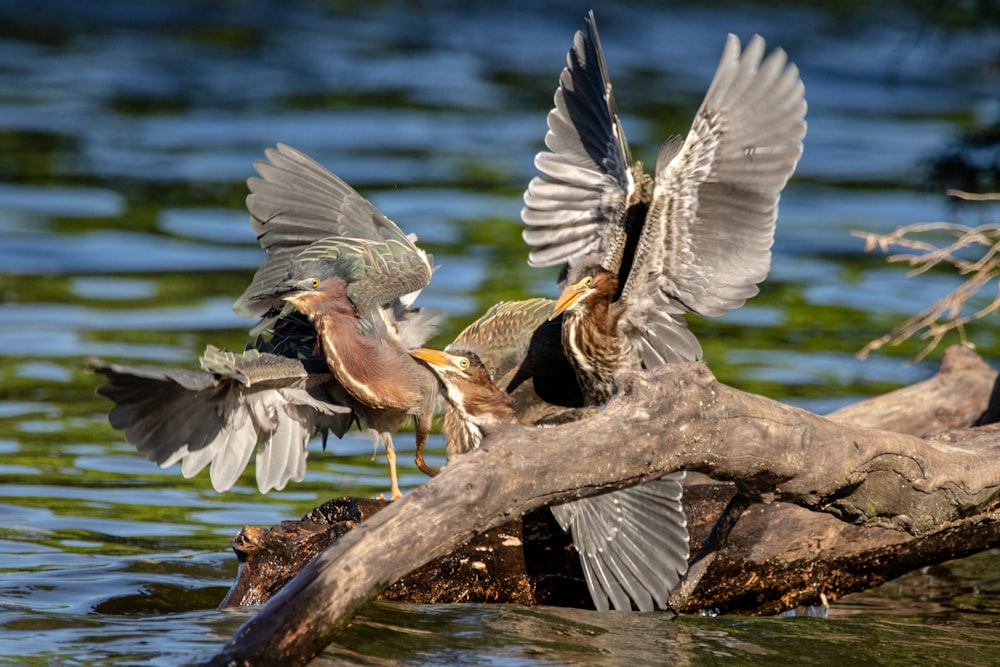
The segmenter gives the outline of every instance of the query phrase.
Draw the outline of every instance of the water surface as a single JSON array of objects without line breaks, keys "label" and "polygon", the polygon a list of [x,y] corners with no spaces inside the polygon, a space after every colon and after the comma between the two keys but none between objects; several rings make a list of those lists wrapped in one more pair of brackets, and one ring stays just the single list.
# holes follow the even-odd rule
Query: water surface
[{"label": "water surface", "polygon": [[[0,663],[21,665],[185,664],[210,656],[246,618],[246,611],[215,611],[237,570],[228,539],[244,524],[268,525],[294,517],[334,495],[374,495],[388,490],[387,470],[366,436],[354,432],[324,452],[315,442],[305,482],[260,497],[249,470],[233,490],[219,495],[204,476],[188,480],[143,460],[106,422],[107,402],[94,395],[98,380],[80,370],[85,357],[192,367],[205,344],[241,349],[249,324],[229,310],[262,257],[247,223],[245,181],[265,147],[284,141],[305,151],[356,187],[432,251],[441,267],[420,302],[451,314],[438,345],[497,300],[555,293],[552,272],[528,269],[517,216],[566,51],[587,7],[576,3],[451,3],[415,9],[404,3],[160,1],[84,3],[51,1],[0,5],[0,517]],[[891,348],[861,363],[853,354],[864,344],[953,288],[958,280],[943,270],[908,281],[902,269],[865,254],[851,230],[887,231],[908,222],[953,219],[973,224],[997,218],[995,210],[956,208],[927,180],[928,160],[998,115],[997,30],[960,15],[931,16],[912,9],[810,11],[759,3],[714,3],[692,8],[638,2],[631,9],[598,7],[604,46],[633,152],[649,162],[666,135],[685,131],[711,77],[727,32],[762,35],[785,48],[801,69],[810,105],[805,155],[782,200],[771,277],[747,307],[718,320],[692,320],[713,372],[729,384],[821,412],[925,378],[935,362],[908,364],[920,344]],[[325,657],[335,664],[523,665],[672,662],[698,664],[990,663],[999,655],[997,554],[989,553],[911,575],[879,590],[834,603],[829,619],[641,616],[499,606],[371,605]],[[984,357],[997,356],[998,328],[988,321],[968,331]],[[413,488],[424,478],[404,459],[401,484]],[[443,462],[443,442],[434,437],[429,462]],[[412,437],[404,432],[396,439],[405,453]]]}]

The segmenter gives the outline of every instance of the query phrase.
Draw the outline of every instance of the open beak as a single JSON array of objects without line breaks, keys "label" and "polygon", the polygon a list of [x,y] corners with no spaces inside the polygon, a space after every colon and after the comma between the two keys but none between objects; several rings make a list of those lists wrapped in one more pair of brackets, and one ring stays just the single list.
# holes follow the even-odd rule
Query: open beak
[{"label": "open beak", "polygon": [[548,319],[551,321],[555,319],[561,314],[576,304],[589,290],[589,286],[583,284],[584,280],[577,283],[566,287],[558,298]]},{"label": "open beak", "polygon": [[461,370],[456,357],[443,351],[426,348],[418,348],[407,351],[411,357],[424,362],[433,368],[437,368],[455,370]]}]

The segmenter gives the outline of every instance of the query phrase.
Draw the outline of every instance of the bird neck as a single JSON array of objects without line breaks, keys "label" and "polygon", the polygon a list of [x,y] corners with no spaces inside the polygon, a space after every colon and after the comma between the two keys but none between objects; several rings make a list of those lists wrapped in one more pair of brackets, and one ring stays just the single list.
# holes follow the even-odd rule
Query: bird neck
[{"label": "bird neck", "polygon": [[491,382],[467,387],[461,396],[447,395],[447,406],[442,426],[442,431],[446,438],[449,457],[466,452],[479,446],[483,438],[482,427],[487,425],[516,423],[515,411],[511,397]]},{"label": "bird neck", "polygon": [[448,402],[442,422],[442,432],[446,440],[446,449],[449,460],[474,449],[478,448],[483,438],[481,427],[463,416],[457,408]]},{"label": "bird neck", "polygon": [[613,391],[613,376],[623,359],[623,339],[618,328],[624,310],[608,299],[591,299],[582,309],[571,311],[564,320],[562,341],[565,354],[575,372],[587,405],[601,405],[609,399]]}]

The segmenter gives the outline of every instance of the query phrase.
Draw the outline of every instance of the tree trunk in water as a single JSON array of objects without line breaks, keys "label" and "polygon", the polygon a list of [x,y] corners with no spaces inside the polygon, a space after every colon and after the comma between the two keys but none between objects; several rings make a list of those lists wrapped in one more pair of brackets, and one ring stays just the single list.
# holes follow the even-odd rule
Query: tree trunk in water
[{"label": "tree trunk in water", "polygon": [[[826,418],[722,385],[700,364],[672,364],[648,374],[620,376],[618,393],[603,412],[585,421],[545,430],[507,426],[488,433],[482,447],[449,465],[438,477],[371,516],[371,505],[340,503],[333,523],[281,527],[273,534],[247,527],[233,542],[247,563],[226,604],[260,603],[276,590],[277,571],[291,576],[298,568],[272,555],[287,533],[300,536],[304,545],[285,548],[307,560],[332,538],[340,541],[316,558],[237,633],[213,664],[304,664],[338,634],[358,607],[382,592],[393,599],[428,601],[494,600],[525,603],[578,604],[588,601],[573,551],[546,511],[530,513],[523,524],[515,518],[544,506],[638,483],[679,468],[704,473],[685,490],[694,553],[737,488],[753,501],[707,567],[678,600],[681,611],[771,613],[862,589],[921,566],[980,551],[1000,543],[1000,523],[995,508],[1000,495],[1000,437],[994,427],[965,430],[985,411],[997,375],[966,347],[948,350],[939,373],[929,380],[837,411]],[[257,570],[270,587],[243,581]],[[249,565],[258,559],[271,569]]]}]

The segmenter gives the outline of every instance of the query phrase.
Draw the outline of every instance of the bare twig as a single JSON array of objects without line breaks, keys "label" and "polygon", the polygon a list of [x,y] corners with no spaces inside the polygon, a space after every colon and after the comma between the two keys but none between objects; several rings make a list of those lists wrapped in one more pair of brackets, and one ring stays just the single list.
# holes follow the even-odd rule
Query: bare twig
[{"label": "bare twig", "polygon": [[947,195],[970,201],[1000,201],[1000,193],[971,193],[956,189],[949,189],[945,191]]},{"label": "bare twig", "polygon": [[[1000,294],[987,305],[970,314],[963,314],[967,304],[986,285],[1000,276],[1000,224],[988,224],[973,228],[952,222],[928,222],[903,226],[886,235],[858,232],[852,234],[865,239],[865,249],[868,253],[876,248],[887,254],[892,245],[911,251],[888,255],[887,262],[907,262],[913,268],[906,277],[919,275],[943,264],[950,265],[961,275],[967,277],[961,285],[921,312],[911,317],[888,333],[866,344],[858,353],[858,357],[864,359],[872,352],[888,345],[896,345],[919,334],[921,339],[929,341],[915,359],[919,361],[932,352],[949,332],[956,331],[962,343],[966,343],[966,325],[1000,310]],[[957,190],[948,190],[948,195],[970,201],[1000,201],[1000,193],[973,194]],[[928,240],[925,236],[943,234],[952,240],[943,244]],[[973,259],[959,255],[960,251],[971,248],[976,255]]]}]

